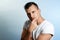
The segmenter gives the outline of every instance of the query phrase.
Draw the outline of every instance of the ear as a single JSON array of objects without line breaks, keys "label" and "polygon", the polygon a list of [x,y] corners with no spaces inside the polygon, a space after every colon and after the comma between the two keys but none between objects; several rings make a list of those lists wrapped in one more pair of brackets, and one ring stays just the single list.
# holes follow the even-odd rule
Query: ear
[{"label": "ear", "polygon": [[41,13],[41,11],[42,10],[38,9],[38,13]]},{"label": "ear", "polygon": [[38,10],[41,12],[41,9]]},{"label": "ear", "polygon": [[40,12],[41,11],[38,7],[38,12]]},{"label": "ear", "polygon": [[42,10],[38,9],[38,15],[41,16],[41,11]]}]

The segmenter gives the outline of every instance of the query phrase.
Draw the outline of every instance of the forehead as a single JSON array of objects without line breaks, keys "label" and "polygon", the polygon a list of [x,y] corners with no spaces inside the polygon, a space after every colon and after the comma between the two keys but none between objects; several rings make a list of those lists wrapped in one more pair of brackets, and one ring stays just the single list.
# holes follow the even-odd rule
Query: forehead
[{"label": "forehead", "polygon": [[37,10],[37,7],[35,5],[31,5],[27,10],[28,11],[32,11]]}]

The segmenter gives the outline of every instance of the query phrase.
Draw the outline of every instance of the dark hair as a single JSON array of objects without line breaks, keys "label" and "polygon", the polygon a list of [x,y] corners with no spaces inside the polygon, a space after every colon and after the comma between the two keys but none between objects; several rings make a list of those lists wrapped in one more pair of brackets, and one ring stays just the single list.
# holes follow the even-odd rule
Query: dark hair
[{"label": "dark hair", "polygon": [[27,4],[23,7],[26,9],[28,9],[31,5],[35,5],[38,9],[38,5],[36,3],[32,2],[27,2],[29,3],[25,3]]}]

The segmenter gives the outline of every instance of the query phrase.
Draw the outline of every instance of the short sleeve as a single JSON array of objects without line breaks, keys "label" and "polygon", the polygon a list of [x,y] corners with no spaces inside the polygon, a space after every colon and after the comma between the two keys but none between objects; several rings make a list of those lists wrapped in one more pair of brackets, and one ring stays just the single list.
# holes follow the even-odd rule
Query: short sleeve
[{"label": "short sleeve", "polygon": [[50,23],[46,23],[42,29],[42,33],[45,34],[51,34],[53,37],[54,33],[54,26]]}]

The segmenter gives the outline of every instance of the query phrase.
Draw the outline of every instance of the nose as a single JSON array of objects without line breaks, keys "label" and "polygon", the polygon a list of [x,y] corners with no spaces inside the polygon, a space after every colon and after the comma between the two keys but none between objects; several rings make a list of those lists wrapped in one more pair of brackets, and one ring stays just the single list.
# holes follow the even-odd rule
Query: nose
[{"label": "nose", "polygon": [[32,19],[33,15],[31,12],[31,17]]}]

